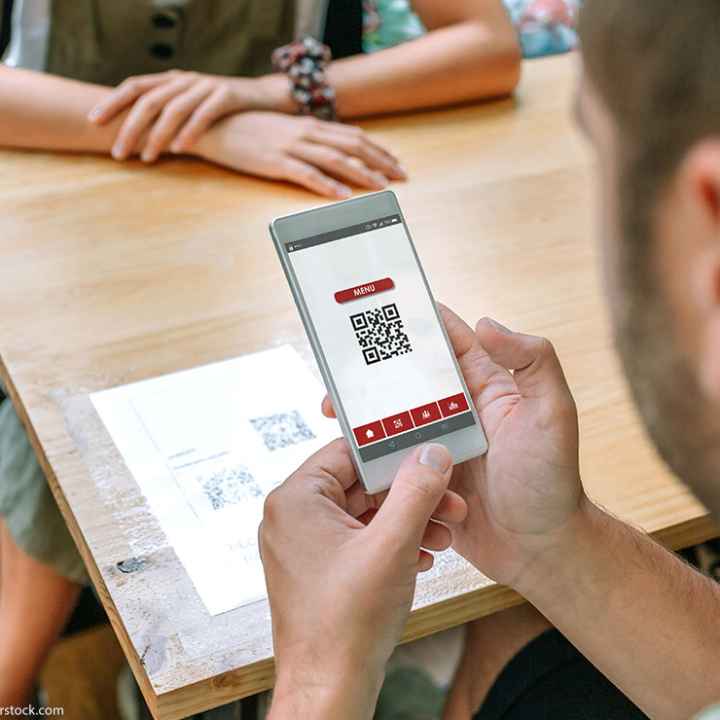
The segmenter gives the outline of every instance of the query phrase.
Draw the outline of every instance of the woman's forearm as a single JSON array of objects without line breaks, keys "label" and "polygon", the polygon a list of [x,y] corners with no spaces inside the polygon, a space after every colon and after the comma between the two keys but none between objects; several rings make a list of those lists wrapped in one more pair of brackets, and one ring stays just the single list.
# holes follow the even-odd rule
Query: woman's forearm
[{"label": "woman's forearm", "polygon": [[104,153],[109,152],[120,125],[125,117],[125,112],[105,126],[96,126],[87,120],[88,112],[104,97],[110,92],[109,88],[71,80],[38,72],[6,67],[0,64],[0,146],[6,147],[95,152]]},{"label": "woman's forearm", "polygon": [[369,55],[357,56],[332,63],[328,71],[329,78],[336,91],[338,111],[342,118],[348,118],[415,109],[511,94],[519,81],[521,57],[516,34],[509,21],[499,23],[471,20],[438,29],[416,40]]}]

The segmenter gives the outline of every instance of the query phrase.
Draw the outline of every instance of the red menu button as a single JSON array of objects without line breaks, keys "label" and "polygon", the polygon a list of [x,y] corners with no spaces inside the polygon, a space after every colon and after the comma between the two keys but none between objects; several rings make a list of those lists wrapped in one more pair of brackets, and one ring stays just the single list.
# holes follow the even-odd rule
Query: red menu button
[{"label": "red menu button", "polygon": [[468,403],[464,393],[458,394],[438,401],[443,417],[446,417],[466,411],[469,409]]},{"label": "red menu button", "polygon": [[363,297],[393,289],[395,287],[392,279],[388,277],[336,292],[334,295],[336,301],[341,304],[347,302],[359,299]]},{"label": "red menu button", "polygon": [[359,446],[365,445],[376,441],[386,437],[381,421],[378,421],[352,429]]}]

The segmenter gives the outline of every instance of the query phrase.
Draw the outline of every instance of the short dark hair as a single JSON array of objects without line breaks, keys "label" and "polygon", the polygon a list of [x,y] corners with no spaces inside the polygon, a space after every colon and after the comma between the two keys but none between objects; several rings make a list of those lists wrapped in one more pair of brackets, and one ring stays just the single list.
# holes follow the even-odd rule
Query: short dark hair
[{"label": "short dark hair", "polygon": [[621,193],[629,192],[632,198],[623,195],[623,201],[640,204],[624,214],[634,214],[635,230],[648,239],[652,212],[659,195],[673,176],[684,156],[698,141],[715,134],[720,135],[720,0],[585,0],[580,20],[580,31],[586,75],[612,116],[617,133],[620,153]]}]

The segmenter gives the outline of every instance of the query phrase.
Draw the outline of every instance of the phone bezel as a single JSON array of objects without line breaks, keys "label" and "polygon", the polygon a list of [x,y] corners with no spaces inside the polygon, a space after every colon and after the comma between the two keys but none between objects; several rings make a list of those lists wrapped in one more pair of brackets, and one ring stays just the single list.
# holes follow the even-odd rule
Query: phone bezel
[{"label": "phone bezel", "polygon": [[[362,459],[317,334],[287,252],[284,246],[291,242],[394,214],[400,215],[416,262],[456,369],[461,384],[468,398],[472,398],[457,361],[409,229],[396,197],[392,191],[382,191],[276,218],[270,223],[270,232],[277,252],[327,389],[333,403],[342,431],[349,444],[357,472],[367,492],[376,493],[389,487],[401,462],[422,440],[410,447],[367,462]],[[455,464],[483,454],[488,450],[486,436],[473,401],[470,406],[476,425],[443,435],[438,441],[447,447]]]}]

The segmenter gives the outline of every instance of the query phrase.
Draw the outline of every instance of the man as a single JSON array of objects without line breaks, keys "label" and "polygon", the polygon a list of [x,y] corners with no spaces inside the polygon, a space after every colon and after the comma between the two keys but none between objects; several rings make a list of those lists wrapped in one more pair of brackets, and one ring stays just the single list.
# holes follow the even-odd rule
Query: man
[{"label": "man", "polygon": [[[539,685],[518,702],[525,710],[485,711],[484,703],[477,717],[532,718],[689,718],[720,699],[720,677],[715,670],[720,651],[720,588],[649,539],[592,504],[583,492],[578,469],[578,431],[575,407],[555,352],[546,340],[515,333],[489,320],[481,320],[474,331],[448,310],[445,322],[490,440],[488,456],[460,465],[451,473],[448,453],[438,444],[422,448],[403,465],[387,498],[367,527],[357,520],[371,505],[358,491],[346,448],[340,440],[317,454],[268,499],[261,537],[270,597],[277,667],[277,685],[271,717],[371,718],[387,658],[402,629],[412,597],[416,572],[430,566],[427,550],[451,544],[481,571],[518,591],[620,691],[603,712],[607,687],[598,694],[587,684],[583,698],[577,697],[571,675],[561,688],[574,705],[564,708]],[[584,68],[578,103],[579,122],[598,151],[606,287],[620,355],[642,416],[663,458],[716,515],[720,517],[720,94],[716,71],[720,64],[720,9],[715,1],[628,3],[623,0],[587,0],[581,22]],[[470,700],[489,701],[494,690],[473,696],[472,682],[465,682],[466,718],[477,709]],[[531,650],[510,631],[504,661]],[[528,641],[545,627],[537,615],[523,619]],[[486,679],[504,675],[501,664],[486,671]],[[496,636],[487,650],[502,658]],[[524,666],[534,673],[532,657]]]}]

